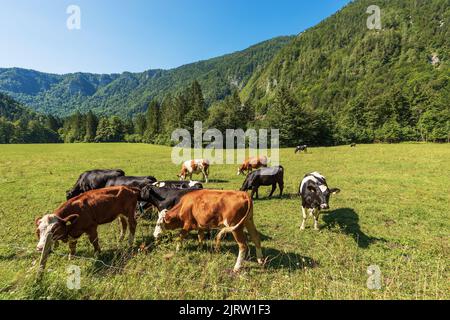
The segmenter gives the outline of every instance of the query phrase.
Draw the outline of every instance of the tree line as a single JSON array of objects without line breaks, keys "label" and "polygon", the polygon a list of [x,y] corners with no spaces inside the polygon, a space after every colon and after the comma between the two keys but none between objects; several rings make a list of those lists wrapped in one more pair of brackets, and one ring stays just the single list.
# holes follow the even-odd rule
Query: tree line
[{"label": "tree line", "polygon": [[[60,118],[50,115],[38,115],[30,113],[8,119],[0,114],[0,143],[49,143],[62,142],[66,143],[121,142],[162,144],[169,145],[174,143],[171,139],[171,134],[175,129],[183,128],[193,132],[194,121],[203,121],[203,129],[214,128],[224,133],[226,129],[252,129],[273,128],[280,130],[280,146],[293,146],[298,144],[319,145],[332,145],[359,142],[369,143],[376,142],[425,141],[445,142],[449,140],[450,117],[448,108],[443,108],[435,103],[417,117],[412,114],[406,98],[397,93],[380,102],[377,108],[369,106],[362,100],[351,100],[346,110],[334,115],[331,111],[317,110],[302,104],[289,89],[283,86],[277,89],[275,96],[266,106],[256,108],[250,103],[243,103],[237,90],[223,100],[215,102],[208,108],[205,102],[201,87],[197,81],[193,81],[191,85],[178,94],[165,96],[162,101],[152,100],[148,105],[146,112],[137,114],[134,118],[121,118],[117,116],[99,116],[90,111],[84,114],[77,112],[67,118]],[[374,110],[383,111],[378,114],[373,114]]]}]

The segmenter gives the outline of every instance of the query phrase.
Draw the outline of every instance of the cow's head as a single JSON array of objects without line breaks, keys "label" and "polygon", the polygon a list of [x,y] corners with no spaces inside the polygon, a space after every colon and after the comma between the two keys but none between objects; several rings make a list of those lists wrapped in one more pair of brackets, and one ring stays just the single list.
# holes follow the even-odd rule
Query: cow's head
[{"label": "cow's head", "polygon": [[240,187],[240,191],[247,191],[251,189],[252,189],[252,187],[254,179],[256,172],[256,171],[253,172],[248,174],[245,179],[241,188]]},{"label": "cow's head", "polygon": [[160,212],[158,218],[153,235],[155,239],[158,239],[161,234],[166,230],[169,229],[167,230],[177,229],[182,227],[182,223],[175,211],[169,212],[169,210],[165,209]]},{"label": "cow's head", "polygon": [[148,202],[155,206],[157,206],[157,202],[165,200],[164,199],[156,190],[158,188],[152,185],[148,185],[143,188],[142,189],[140,193],[140,200],[143,201]]},{"label": "cow's head", "polygon": [[74,224],[79,217],[79,215],[75,214],[69,216],[63,219],[53,214],[47,214],[42,217],[35,220],[36,228],[36,234],[39,240],[36,248],[38,251],[42,251],[44,247],[46,238],[49,232],[53,233],[52,239],[55,241],[59,240],[66,241],[68,237],[69,230],[71,225]]},{"label": "cow's head", "polygon": [[331,195],[339,193],[341,189],[335,188],[330,189],[326,184],[311,183],[307,185],[307,196],[306,201],[311,204],[311,208],[319,208],[325,210],[329,209],[329,200]]},{"label": "cow's head", "polygon": [[179,177],[180,182],[181,181],[186,179],[187,171],[187,170],[183,165],[183,167],[180,172],[181,173],[176,176]]},{"label": "cow's head", "polygon": [[167,209],[166,209],[159,212],[158,219],[156,224],[155,229],[153,234],[155,239],[158,239],[161,234],[165,229],[165,226],[164,219],[168,211]]}]

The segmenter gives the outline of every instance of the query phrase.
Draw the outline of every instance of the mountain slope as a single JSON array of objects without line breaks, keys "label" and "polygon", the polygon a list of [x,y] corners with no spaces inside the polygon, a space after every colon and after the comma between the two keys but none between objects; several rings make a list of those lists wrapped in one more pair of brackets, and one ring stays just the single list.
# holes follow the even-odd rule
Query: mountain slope
[{"label": "mountain slope", "polygon": [[0,118],[10,121],[15,121],[21,119],[27,119],[32,118],[36,116],[33,112],[22,105],[18,102],[8,96],[4,94],[0,93]]},{"label": "mountain slope", "polygon": [[190,84],[195,79],[201,84],[207,103],[222,99],[232,92],[234,88],[242,89],[256,70],[262,69],[266,64],[270,62],[277,52],[293,38],[291,37],[278,37],[253,46],[245,50],[204,61],[194,63],[169,70],[151,70],[140,73],[128,73],[108,75],[100,75],[84,73],[61,75],[46,74],[35,71],[15,68],[9,69],[0,69],[0,91],[8,94],[38,111],[63,116],[71,114],[77,110],[84,112],[91,110],[99,114],[118,114],[124,116],[129,116],[144,110],[149,101],[153,98],[161,98],[169,93],[176,93]]},{"label": "mountain slope", "polygon": [[[394,0],[359,0],[351,3],[329,18],[298,36],[281,50],[266,68],[253,76],[241,93],[242,100],[254,102],[260,114],[265,114],[275,99],[278,88],[287,88],[303,106],[328,113],[331,121],[344,136],[336,140],[372,140],[374,132],[390,121],[402,128],[419,126],[423,115],[429,110],[448,116],[448,106],[450,87],[450,71],[449,67],[450,49],[450,0],[416,0],[412,1]],[[367,8],[374,3],[381,8],[382,30],[369,30],[366,26],[366,21],[369,16],[366,12]]]}]

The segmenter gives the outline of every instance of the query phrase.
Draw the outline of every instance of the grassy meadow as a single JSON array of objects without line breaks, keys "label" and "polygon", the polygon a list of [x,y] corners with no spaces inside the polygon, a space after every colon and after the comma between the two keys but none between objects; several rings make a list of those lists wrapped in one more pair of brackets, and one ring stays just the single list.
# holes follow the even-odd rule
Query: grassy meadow
[{"label": "grassy meadow", "polygon": [[[169,233],[155,246],[152,235],[155,219],[139,219],[134,250],[127,250],[126,242],[119,242],[119,223],[100,226],[99,235],[102,252],[97,260],[93,259],[93,249],[86,236],[80,239],[76,258],[69,262],[67,258],[68,248],[64,243],[50,255],[44,275],[39,282],[36,277],[37,259],[34,219],[57,208],[65,199],[65,191],[73,185],[81,172],[96,168],[122,168],[129,175],[153,175],[160,179],[176,179],[179,167],[170,163],[171,148],[140,144],[61,144],[57,145],[0,145],[0,299],[450,299],[450,144],[358,145],[355,149],[348,146],[324,148],[311,148],[307,154],[294,154],[294,149],[281,149],[280,154],[281,163],[285,168],[285,197],[267,200],[270,187],[260,188],[260,200],[255,201],[255,223],[262,237],[263,254],[268,258],[264,268],[256,263],[254,247],[250,242],[250,256],[243,271],[236,275],[230,272],[236,260],[238,248],[231,236],[223,240],[220,252],[215,252],[211,239],[204,247],[198,247],[194,231],[180,252],[175,252],[175,232]],[[296,193],[303,174],[316,170],[325,175],[330,187],[340,187],[341,193],[331,198],[331,209],[320,216],[320,232],[312,229],[313,220],[309,217],[306,231],[300,231],[301,216],[300,201]],[[236,175],[236,165],[213,165],[208,188],[239,189],[244,177]],[[381,271],[381,290],[367,289],[367,267],[377,264]],[[67,286],[69,265],[79,266],[81,271],[81,289],[72,291]]]}]

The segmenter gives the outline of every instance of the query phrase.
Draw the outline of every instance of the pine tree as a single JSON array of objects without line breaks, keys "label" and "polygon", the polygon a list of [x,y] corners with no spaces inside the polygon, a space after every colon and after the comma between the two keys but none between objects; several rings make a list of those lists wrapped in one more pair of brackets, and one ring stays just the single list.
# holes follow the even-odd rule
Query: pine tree
[{"label": "pine tree", "polygon": [[145,118],[146,118],[146,129],[144,135],[144,142],[149,143],[153,143],[157,137],[160,131],[160,106],[156,100],[152,100],[154,101],[151,101],[147,110]]},{"label": "pine tree", "polygon": [[202,121],[206,120],[208,115],[207,110],[202,91],[200,84],[196,80],[192,82],[190,87],[186,90],[185,95],[185,100],[187,103],[188,111],[185,118],[185,123],[188,130],[193,131],[195,121]]},{"label": "pine tree", "polygon": [[98,119],[95,114],[91,111],[89,111],[86,116],[86,134],[84,140],[86,142],[92,142],[95,140],[97,129],[98,123]]},{"label": "pine tree", "polygon": [[142,137],[143,136],[146,129],[146,119],[144,115],[144,114],[141,113],[137,115],[134,121],[134,133]]}]

